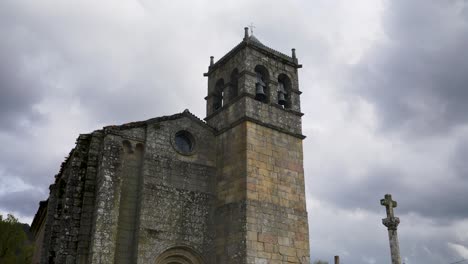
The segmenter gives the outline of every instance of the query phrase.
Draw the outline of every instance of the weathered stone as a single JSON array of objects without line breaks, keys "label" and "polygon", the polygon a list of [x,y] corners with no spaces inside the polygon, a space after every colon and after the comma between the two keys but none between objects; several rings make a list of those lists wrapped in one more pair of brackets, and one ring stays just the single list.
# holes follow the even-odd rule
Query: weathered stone
[{"label": "weathered stone", "polygon": [[391,255],[392,264],[401,264],[401,259],[400,254],[398,237],[397,232],[397,228],[400,222],[399,218],[394,216],[393,208],[397,207],[397,202],[393,200],[390,194],[386,194],[384,199],[381,199],[381,205],[386,207],[387,217],[388,218],[382,219],[382,223],[387,227],[388,231]]},{"label": "weathered stone", "polygon": [[[301,67],[297,60],[266,47],[253,37],[247,37],[220,61],[211,64],[208,73],[208,87],[206,123],[187,111],[179,114],[116,126],[109,126],[89,134],[80,135],[76,144],[50,187],[50,195],[47,203],[42,203],[35,220],[38,245],[35,258],[41,263],[229,263],[309,263],[307,215],[305,201],[301,118],[297,69]],[[259,70],[263,74],[266,99],[257,100],[255,87]],[[285,100],[279,104],[277,90],[280,84]]]}]

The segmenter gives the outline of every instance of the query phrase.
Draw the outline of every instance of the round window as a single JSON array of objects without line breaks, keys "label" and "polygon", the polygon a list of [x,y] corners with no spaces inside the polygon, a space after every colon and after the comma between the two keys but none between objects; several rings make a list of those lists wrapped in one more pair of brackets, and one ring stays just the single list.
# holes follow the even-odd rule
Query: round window
[{"label": "round window", "polygon": [[189,154],[193,151],[194,145],[194,140],[193,136],[187,131],[183,130],[178,132],[175,135],[175,139],[174,141],[176,149],[180,152],[184,154]]}]

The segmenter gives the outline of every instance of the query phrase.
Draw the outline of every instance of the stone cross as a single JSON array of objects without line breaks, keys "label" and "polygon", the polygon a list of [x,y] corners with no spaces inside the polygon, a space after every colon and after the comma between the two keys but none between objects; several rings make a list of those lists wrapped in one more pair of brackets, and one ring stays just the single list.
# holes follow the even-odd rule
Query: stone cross
[{"label": "stone cross", "polygon": [[384,199],[380,200],[381,205],[386,207],[387,218],[382,219],[382,223],[387,227],[389,236],[391,255],[392,264],[401,264],[401,259],[399,249],[399,243],[397,233],[397,227],[400,222],[399,218],[394,216],[394,212],[393,209],[397,207],[397,202],[393,200],[390,194],[386,194]]},{"label": "stone cross", "polygon": [[249,25],[251,33],[252,34],[253,34],[253,30],[255,27],[253,23],[251,21],[251,24]]}]

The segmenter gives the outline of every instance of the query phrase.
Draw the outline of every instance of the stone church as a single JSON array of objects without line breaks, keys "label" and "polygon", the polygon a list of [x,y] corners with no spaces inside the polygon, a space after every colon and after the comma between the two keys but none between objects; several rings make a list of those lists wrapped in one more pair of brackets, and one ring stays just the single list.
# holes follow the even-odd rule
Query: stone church
[{"label": "stone church", "polygon": [[206,116],[203,121],[186,110],[181,113],[115,126],[109,126],[78,137],[75,147],[63,163],[50,188],[50,194],[47,200],[40,203],[31,228],[36,240],[36,249],[33,263],[99,264],[124,263],[188,264],[249,263],[261,264],[272,263],[309,263],[309,242],[304,182],[302,132],[298,70],[301,66],[293,48],[290,57],[264,45],[246,29],[243,40],[216,62],[211,58],[208,70],[204,75],[208,80],[206,103]]}]

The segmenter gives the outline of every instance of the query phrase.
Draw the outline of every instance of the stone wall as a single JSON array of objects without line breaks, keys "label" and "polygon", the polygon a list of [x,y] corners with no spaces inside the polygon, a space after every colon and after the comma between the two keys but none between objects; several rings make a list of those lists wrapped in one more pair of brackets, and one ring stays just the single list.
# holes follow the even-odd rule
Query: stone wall
[{"label": "stone wall", "polygon": [[[51,188],[44,230],[45,235],[43,248],[42,263],[152,263],[162,254],[184,248],[207,263],[308,263],[308,242],[307,215],[305,207],[302,141],[300,136],[244,119],[223,131],[216,131],[189,114],[184,114],[172,119],[156,120],[119,127],[110,127],[78,138],[76,147],[64,163]],[[181,153],[175,149],[174,135],[181,130],[188,131],[196,141],[192,153]],[[246,112],[259,113],[246,103]],[[267,110],[273,106],[265,105]]]},{"label": "stone wall", "polygon": [[123,138],[119,135],[112,134],[113,131],[105,130],[105,135],[102,143],[101,154],[96,180],[95,194],[96,193],[94,212],[94,224],[92,230],[92,235],[90,238],[89,263],[114,263],[114,257],[116,244],[120,199],[120,188],[121,180],[120,176],[122,160],[123,144]]},{"label": "stone wall", "polygon": [[216,140],[217,144],[216,150],[217,154],[217,165],[216,190],[217,198],[215,216],[216,252],[216,261],[210,263],[244,263],[246,254],[245,234],[246,212],[245,213],[246,183],[246,129],[244,124],[241,124],[219,135]]},{"label": "stone wall", "polygon": [[[213,150],[215,146],[215,138],[212,130],[200,121],[196,122],[187,117],[148,125],[143,171],[144,185],[143,183],[138,248],[138,263],[153,263],[157,257],[167,249],[182,246],[190,248],[204,258],[208,263],[212,263],[214,234],[210,229],[213,225],[214,182],[215,176],[215,154]],[[185,155],[178,152],[174,147],[174,134],[182,130],[188,131],[194,137],[195,145],[192,153]]]},{"label": "stone wall", "polygon": [[81,211],[80,228],[78,239],[77,263],[81,264],[88,263],[89,255],[91,233],[94,223],[96,188],[96,180],[99,162],[101,158],[102,139],[103,135],[100,131],[92,132],[89,143],[86,167],[86,175],[84,179],[81,199],[82,199]]},{"label": "stone wall", "polygon": [[44,245],[45,225],[45,219],[47,212],[48,200],[39,202],[39,208],[37,212],[31,225],[30,231],[34,238],[34,252],[32,258],[32,264],[39,264],[41,259],[42,249]]},{"label": "stone wall", "polygon": [[287,133],[301,137],[302,135],[301,115],[286,111],[283,109],[261,102],[260,102],[249,96],[242,96],[237,99],[235,103],[224,107],[223,111],[217,112],[208,118],[207,121],[213,127],[222,132],[244,121],[250,120],[281,131]]},{"label": "stone wall", "polygon": [[309,263],[308,225],[305,198],[302,143],[301,139],[274,130],[251,122],[247,122],[247,237],[247,263]]},{"label": "stone wall", "polygon": [[47,214],[45,218],[44,239],[41,250],[41,263],[86,263],[88,247],[88,239],[90,235],[92,221],[94,197],[94,185],[97,160],[97,155],[99,147],[100,137],[99,133],[81,135],[77,140],[76,147],[71,152],[68,158],[62,165],[60,172],[56,176],[55,183],[50,186],[50,194],[47,209]]},{"label": "stone wall", "polygon": [[[183,245],[195,250],[207,258],[211,256],[213,235],[208,231],[212,217],[212,206],[214,194],[215,157],[212,149],[215,141],[213,131],[199,120],[194,121],[190,113],[186,113],[184,117],[158,119],[126,126],[106,128],[102,152],[103,157],[100,166],[97,180],[96,217],[92,240],[92,263],[134,262],[145,263],[153,262],[160,253],[171,247]],[[189,155],[183,155],[174,149],[174,135],[181,130],[189,131],[195,138],[195,150]]]},{"label": "stone wall", "polygon": [[45,228],[45,222],[43,222],[38,231],[36,235],[35,233],[34,248],[35,246],[34,251],[32,259],[32,264],[39,264],[41,259],[42,252],[41,250],[44,245],[44,238],[45,232],[44,234]]},{"label": "stone wall", "polygon": [[141,195],[141,189],[142,177],[141,172],[144,148],[142,143],[138,143],[134,145],[128,140],[123,140],[123,154],[121,166],[121,179],[119,213],[118,220],[115,257],[115,263],[118,264],[135,263],[137,256],[136,257],[137,241],[137,232],[139,215],[139,211]]},{"label": "stone wall", "polygon": [[222,133],[217,138],[218,167],[217,184],[217,204],[215,217],[216,229],[216,263],[309,263],[308,225],[305,198],[302,144],[302,139],[253,122],[245,121]]}]

